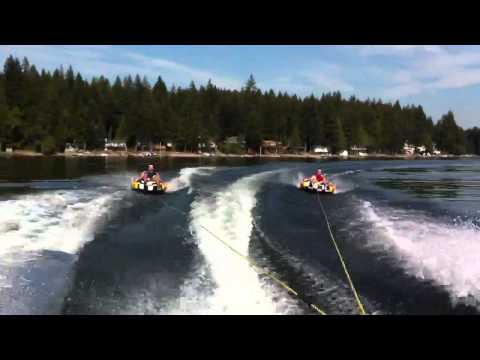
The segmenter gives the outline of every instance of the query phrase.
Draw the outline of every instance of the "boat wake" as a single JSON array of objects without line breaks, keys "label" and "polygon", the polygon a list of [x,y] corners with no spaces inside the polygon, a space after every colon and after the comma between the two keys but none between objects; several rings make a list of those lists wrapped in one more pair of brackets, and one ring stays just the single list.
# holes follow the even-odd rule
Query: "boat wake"
[{"label": "boat wake", "polygon": [[[250,238],[253,227],[253,216],[252,212],[256,204],[256,194],[260,187],[264,178],[274,173],[268,172],[245,177],[235,182],[225,190],[209,197],[201,197],[193,202],[190,214],[191,218],[191,231],[197,241],[197,245],[205,261],[204,266],[199,268],[196,274],[182,286],[182,295],[171,307],[167,313],[174,314],[274,314],[279,313],[277,307],[255,270],[250,267],[248,262],[219,241],[213,234],[224,241],[245,256],[249,256],[249,246]],[[209,290],[205,291],[207,282]]]},{"label": "boat wake", "polygon": [[[38,307],[46,306],[52,301],[53,295],[67,286],[69,271],[83,245],[94,238],[95,229],[110,215],[115,203],[123,197],[123,191],[105,194],[87,190],[67,190],[20,196],[16,198],[0,202],[0,267],[0,313],[32,313],[49,311]],[[34,302],[32,296],[36,297]]]},{"label": "boat wake", "polygon": [[212,174],[216,167],[195,167],[193,168],[185,168],[181,169],[178,176],[168,181],[168,187],[167,192],[174,192],[182,190],[188,188],[188,193],[191,194],[192,190],[192,183],[191,181],[193,176],[207,176]]},{"label": "boat wake", "polygon": [[447,290],[453,303],[460,302],[480,308],[480,264],[477,257],[480,252],[480,233],[475,221],[459,221],[448,224],[439,222],[419,212],[387,208],[377,208],[369,202],[363,202],[364,218],[373,224],[373,232],[369,238],[369,246],[373,249],[389,253],[393,252],[397,260],[407,273],[423,280],[431,281]]}]

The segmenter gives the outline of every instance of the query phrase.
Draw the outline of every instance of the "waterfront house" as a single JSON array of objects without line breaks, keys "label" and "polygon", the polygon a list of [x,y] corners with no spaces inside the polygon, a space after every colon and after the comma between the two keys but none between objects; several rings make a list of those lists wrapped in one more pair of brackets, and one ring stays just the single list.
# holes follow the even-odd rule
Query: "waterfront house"
[{"label": "waterfront house", "polygon": [[318,145],[320,146],[314,146],[312,151],[316,154],[324,155],[328,155],[329,153],[329,151],[327,147]]},{"label": "waterfront house", "polygon": [[359,146],[355,145],[350,148],[350,154],[353,156],[366,156],[368,153],[367,148],[363,146]]},{"label": "waterfront house", "polygon": [[126,141],[124,140],[109,140],[105,139],[105,143],[104,150],[107,151],[125,151],[129,150],[127,148]]},{"label": "waterfront house", "polygon": [[415,146],[408,144],[408,142],[405,142],[403,148],[403,153],[406,155],[413,155],[415,152]]},{"label": "waterfront house", "polygon": [[64,152],[67,153],[71,153],[78,152],[82,150],[85,151],[86,149],[86,143],[79,143],[75,141],[73,141],[73,142],[65,144],[65,148]]},{"label": "waterfront house", "polygon": [[224,144],[231,145],[239,145],[243,147],[246,145],[245,140],[243,136],[230,136],[232,137],[227,137],[224,142]]},{"label": "waterfront house", "polygon": [[206,152],[212,152],[216,151],[217,147],[217,144],[213,141],[209,140],[211,141],[201,142],[198,145],[199,150]]},{"label": "waterfront house", "polygon": [[282,146],[282,142],[273,140],[263,140],[262,143],[261,148],[262,152],[271,153],[278,153],[279,151],[281,152],[286,149]]},{"label": "waterfront house", "polygon": [[427,150],[426,151],[426,146],[424,145],[420,145],[422,146],[417,146],[416,148],[416,152],[420,154],[426,154]]}]

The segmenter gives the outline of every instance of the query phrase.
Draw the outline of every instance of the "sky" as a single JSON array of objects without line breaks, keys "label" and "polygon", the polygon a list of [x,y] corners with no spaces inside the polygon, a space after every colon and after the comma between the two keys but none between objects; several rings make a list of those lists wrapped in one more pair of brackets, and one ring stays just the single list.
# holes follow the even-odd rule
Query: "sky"
[{"label": "sky", "polygon": [[173,85],[187,87],[192,80],[197,85],[205,84],[210,80],[220,88],[240,89],[252,73],[262,91],[272,89],[304,97],[312,94],[317,96],[330,91],[340,91],[344,97],[355,96],[360,99],[381,99],[385,102],[399,100],[402,105],[412,104],[422,105],[426,113],[436,122],[447,111],[452,110],[458,123],[465,128],[480,125],[480,46],[416,45],[393,45],[283,46],[195,45],[183,46],[165,45],[159,46],[111,45],[0,45],[0,60],[2,64],[9,55],[26,58],[39,69],[53,70],[61,65],[65,68],[70,65],[87,78],[103,75],[113,80],[116,76],[137,75],[146,76],[152,85],[160,75],[169,87]]}]

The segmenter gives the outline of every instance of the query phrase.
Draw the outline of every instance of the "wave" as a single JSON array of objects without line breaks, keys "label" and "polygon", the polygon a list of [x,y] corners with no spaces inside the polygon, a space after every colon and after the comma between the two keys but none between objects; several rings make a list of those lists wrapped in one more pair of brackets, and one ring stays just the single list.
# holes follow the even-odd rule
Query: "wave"
[{"label": "wave", "polygon": [[336,186],[336,194],[346,193],[351,191],[355,189],[356,187],[355,183],[348,176],[356,174],[360,172],[360,170],[350,170],[339,173],[331,174],[330,179],[335,182]]},{"label": "wave", "polygon": [[[253,216],[252,211],[256,204],[256,194],[260,187],[264,178],[274,172],[265,172],[240,179],[223,191],[216,194],[212,197],[203,197],[194,201],[190,212],[191,220],[191,230],[197,240],[198,247],[205,260],[205,266],[198,269],[197,274],[182,286],[182,295],[168,312],[174,314],[274,314],[278,313],[276,306],[266,290],[264,289],[257,273],[246,261],[229,249],[211,234],[210,231],[237,250],[244,256],[248,256],[250,237],[253,227]],[[206,292],[204,284],[211,281],[210,290]]]},{"label": "wave", "polygon": [[[350,288],[347,283],[329,270],[318,263],[313,266],[301,258],[293,254],[293,252],[273,241],[261,230],[259,226],[255,222],[255,228],[259,237],[267,244],[269,251],[274,253],[269,256],[274,256],[276,260],[281,259],[282,264],[288,268],[290,275],[295,274],[296,280],[301,287],[295,289],[300,291],[303,286],[305,292],[310,296],[314,296],[318,305],[329,314],[350,314],[354,315],[358,314],[358,309]],[[366,299],[364,296],[360,295],[363,303],[367,310],[377,309],[372,314],[384,313],[379,304],[374,303]],[[291,298],[285,302],[287,313],[295,313],[299,307],[299,300]],[[271,292],[278,294],[280,289],[271,290]]]},{"label": "wave", "polygon": [[4,255],[8,253],[19,251],[32,251],[47,250],[60,251],[72,254],[76,253],[83,244],[91,239],[97,221],[100,216],[108,212],[112,203],[119,194],[111,194],[99,195],[84,191],[66,191],[23,196],[16,199],[0,202],[0,211],[2,215],[0,222],[0,254]]},{"label": "wave", "polygon": [[96,191],[76,190],[52,191],[37,194],[20,196],[13,199],[0,202],[0,279],[0,312],[11,314],[45,313],[52,302],[61,301],[63,293],[68,286],[69,274],[79,251],[87,242],[93,240],[95,231],[98,226],[112,210],[116,201],[122,199],[124,191],[103,194]]},{"label": "wave", "polygon": [[374,233],[369,240],[369,244],[372,248],[387,252],[393,252],[396,258],[409,274],[423,280],[429,280],[446,289],[449,293],[453,303],[460,302],[474,305],[480,308],[480,264],[477,259],[480,252],[480,235],[478,226],[472,221],[458,221],[450,224],[442,223],[419,212],[410,211],[388,208],[376,208],[369,202],[363,202],[364,217],[373,224]]},{"label": "wave", "polygon": [[178,176],[168,181],[168,188],[167,192],[174,192],[188,188],[189,195],[192,191],[191,181],[193,176],[197,175],[204,176],[210,175],[217,167],[194,167],[192,168],[185,168],[181,169]]}]

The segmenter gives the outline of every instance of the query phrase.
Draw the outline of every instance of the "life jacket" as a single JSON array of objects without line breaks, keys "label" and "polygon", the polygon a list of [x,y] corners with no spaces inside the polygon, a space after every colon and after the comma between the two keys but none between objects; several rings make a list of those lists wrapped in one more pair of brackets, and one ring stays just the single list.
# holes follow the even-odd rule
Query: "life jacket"
[{"label": "life jacket", "polygon": [[141,178],[145,181],[149,179],[151,179],[156,175],[158,174],[154,171],[149,171],[147,170],[143,172]]},{"label": "life jacket", "polygon": [[147,171],[146,176],[147,174],[147,177],[151,179],[152,178],[157,174],[155,171]]}]

